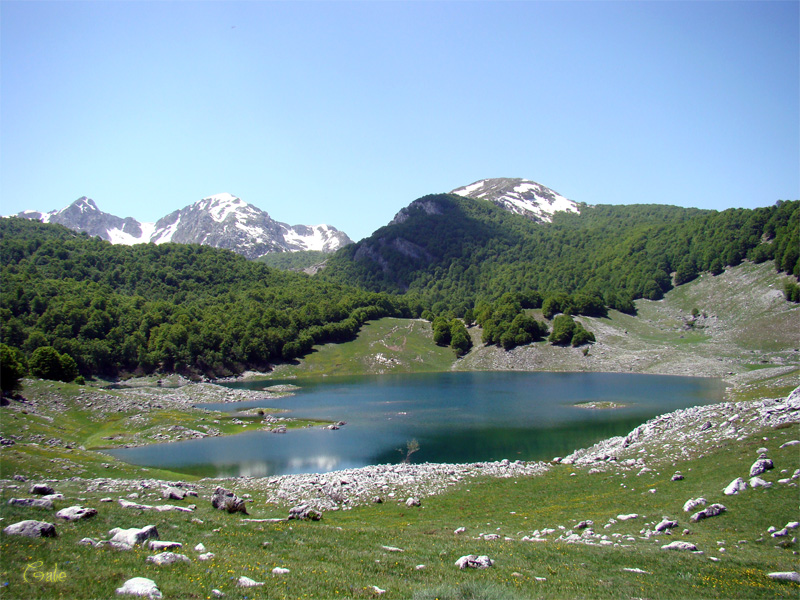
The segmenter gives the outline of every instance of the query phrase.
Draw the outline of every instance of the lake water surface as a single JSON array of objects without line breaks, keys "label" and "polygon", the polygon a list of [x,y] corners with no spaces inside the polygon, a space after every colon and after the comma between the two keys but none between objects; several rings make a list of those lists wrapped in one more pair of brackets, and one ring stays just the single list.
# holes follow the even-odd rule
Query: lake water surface
[{"label": "lake water surface", "polygon": [[[651,375],[588,373],[453,372],[449,373],[326,378],[291,381],[300,387],[295,396],[244,403],[197,406],[229,411],[253,407],[288,409],[284,416],[348,422],[339,430],[326,430],[319,427],[289,431],[282,435],[259,431],[237,435],[111,451],[117,458],[136,464],[207,476],[266,476],[290,473],[320,472],[402,461],[407,442],[415,438],[421,449],[413,455],[412,462],[473,462],[499,460],[548,460],[612,436],[623,435],[654,416],[685,407],[721,401],[725,387],[721,380]],[[586,402],[612,402],[626,406],[610,410],[593,410],[574,406]],[[231,384],[239,388],[262,389],[278,382]]]}]

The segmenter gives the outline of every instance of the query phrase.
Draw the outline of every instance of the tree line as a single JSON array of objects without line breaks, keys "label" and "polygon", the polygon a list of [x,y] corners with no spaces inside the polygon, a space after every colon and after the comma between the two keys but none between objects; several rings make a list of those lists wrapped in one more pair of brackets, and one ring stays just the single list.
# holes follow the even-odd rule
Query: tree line
[{"label": "tree line", "polygon": [[566,294],[598,299],[604,307],[632,313],[635,298],[658,299],[675,286],[686,283],[705,271],[716,274],[747,259],[758,263],[773,260],[777,270],[800,277],[799,235],[800,201],[777,202],[774,206],[752,209],[732,209],[720,212],[658,205],[608,206],[581,206],[581,213],[556,213],[552,223],[544,225],[510,213],[487,201],[467,199],[452,195],[426,196],[408,207],[406,220],[381,228],[367,239],[341,249],[330,258],[321,276],[327,280],[347,283],[375,291],[414,294],[437,313],[446,307],[462,313],[482,301],[494,302],[507,292],[524,292],[532,288],[546,296]]}]

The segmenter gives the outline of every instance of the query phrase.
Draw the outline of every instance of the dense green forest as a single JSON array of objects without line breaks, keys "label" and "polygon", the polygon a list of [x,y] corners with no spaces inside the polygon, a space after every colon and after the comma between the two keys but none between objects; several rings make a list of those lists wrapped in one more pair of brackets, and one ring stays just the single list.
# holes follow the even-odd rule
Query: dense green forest
[{"label": "dense green forest", "polygon": [[[0,258],[3,262],[0,295],[0,353],[4,389],[23,372],[54,379],[97,376],[121,377],[159,372],[179,372],[195,378],[228,376],[308,354],[314,344],[351,340],[366,321],[387,316],[423,317],[433,322],[434,342],[451,346],[459,357],[470,350],[472,341],[465,328],[476,322],[483,328],[483,343],[509,348],[539,340],[578,346],[593,341],[593,336],[572,315],[606,316],[609,307],[634,314],[636,298],[660,299],[671,287],[691,280],[703,271],[717,273],[746,259],[758,262],[773,260],[777,269],[796,277],[787,280],[786,299],[800,302],[800,201],[780,202],[770,207],[716,212],[665,206],[581,206],[581,214],[557,213],[552,224],[537,224],[483,201],[439,194],[411,203],[405,220],[379,229],[373,236],[333,254],[323,272],[313,276],[275,269],[225,250],[182,244],[119,246],[57,226],[16,218],[0,219]],[[531,318],[527,309],[539,309],[550,324]]]},{"label": "dense green forest", "polygon": [[272,252],[260,257],[255,260],[268,266],[284,270],[301,270],[318,265],[324,262],[328,256],[326,252],[308,250],[310,251],[286,252]]},{"label": "dense green forest", "polygon": [[61,356],[74,358],[79,374],[115,376],[159,371],[224,376],[306,354],[315,343],[350,340],[365,321],[385,316],[412,316],[404,298],[383,293],[366,292],[343,284],[311,280],[307,275],[279,271],[248,260],[232,252],[203,246],[178,244],[119,246],[56,226],[20,219],[0,219],[0,254],[3,284],[0,299],[1,340],[23,362],[33,360],[37,349],[51,346]]},{"label": "dense green forest", "polygon": [[507,292],[529,293],[533,289],[546,296],[581,293],[586,297],[599,299],[604,306],[630,312],[636,298],[659,299],[672,287],[691,280],[704,271],[717,273],[746,259],[758,262],[774,260],[779,271],[800,276],[798,241],[800,202],[792,201],[755,209],[732,209],[721,212],[656,205],[610,206],[581,206],[581,213],[556,213],[552,224],[542,225],[506,211],[486,201],[467,199],[454,195],[426,196],[408,206],[406,220],[383,227],[361,242],[343,248],[330,258],[322,277],[376,291],[413,294],[437,313],[446,308],[455,309],[459,316],[480,301],[494,302]]}]

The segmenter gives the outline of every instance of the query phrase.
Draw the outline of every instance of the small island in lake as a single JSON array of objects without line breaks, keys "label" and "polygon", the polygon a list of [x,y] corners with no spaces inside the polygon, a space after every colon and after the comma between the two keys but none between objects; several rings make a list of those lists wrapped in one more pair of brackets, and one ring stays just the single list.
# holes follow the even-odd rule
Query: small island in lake
[{"label": "small island in lake", "polygon": [[579,408],[595,410],[607,410],[623,408],[627,407],[629,405],[611,401],[589,401],[587,402],[577,403],[573,405]]}]

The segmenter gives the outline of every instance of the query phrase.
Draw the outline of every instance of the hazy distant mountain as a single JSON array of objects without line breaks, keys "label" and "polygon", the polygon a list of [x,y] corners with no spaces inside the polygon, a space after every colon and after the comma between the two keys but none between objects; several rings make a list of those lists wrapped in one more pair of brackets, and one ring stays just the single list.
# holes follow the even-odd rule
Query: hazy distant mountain
[{"label": "hazy distant mountain", "polygon": [[47,213],[25,211],[18,213],[20,217],[58,224],[99,237],[115,244],[160,243],[194,243],[232,250],[252,260],[271,252],[289,252],[311,250],[329,253],[353,242],[346,234],[329,225],[289,225],[273,220],[268,213],[228,193],[208,197],[159,219],[156,223],[142,223],[132,218],[122,218],[100,211],[94,201],[86,197],[80,198],[64,209]]}]

